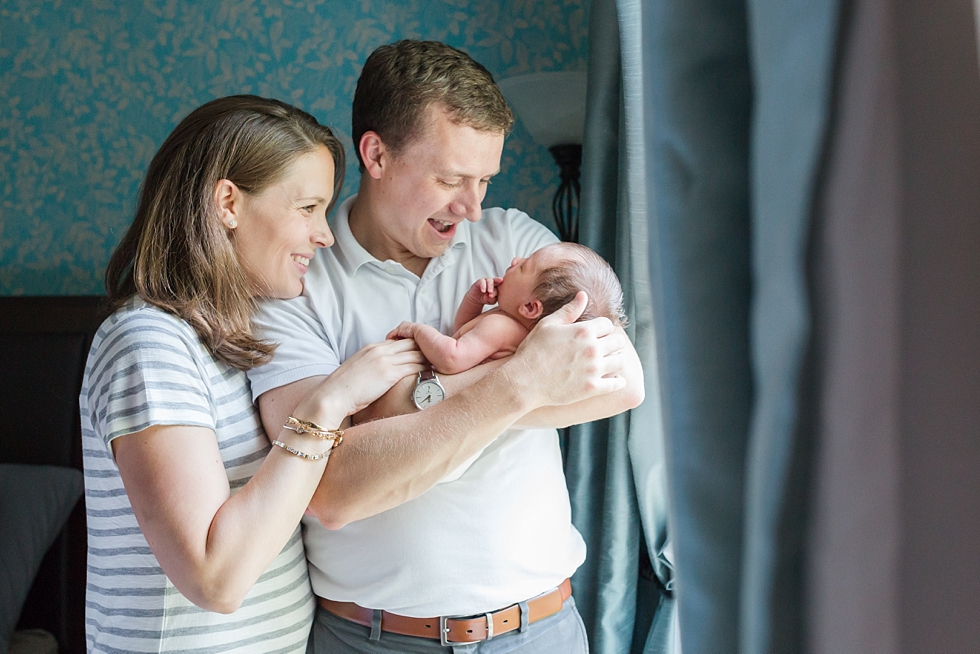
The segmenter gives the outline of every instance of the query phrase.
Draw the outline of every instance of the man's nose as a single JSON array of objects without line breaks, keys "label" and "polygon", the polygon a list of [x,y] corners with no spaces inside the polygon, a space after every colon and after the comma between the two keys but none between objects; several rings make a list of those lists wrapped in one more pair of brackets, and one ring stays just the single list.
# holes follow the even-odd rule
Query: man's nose
[{"label": "man's nose", "polygon": [[464,184],[454,199],[450,206],[452,212],[472,222],[478,222],[482,215],[482,208],[481,206],[484,194],[478,182],[474,184]]}]

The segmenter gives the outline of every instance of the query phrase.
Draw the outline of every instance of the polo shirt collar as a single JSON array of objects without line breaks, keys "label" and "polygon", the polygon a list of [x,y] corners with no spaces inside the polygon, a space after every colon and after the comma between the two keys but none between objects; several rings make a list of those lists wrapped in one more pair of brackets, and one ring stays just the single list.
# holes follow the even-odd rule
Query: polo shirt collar
[{"label": "polo shirt collar", "polygon": [[[378,261],[354,238],[349,225],[350,209],[356,198],[356,194],[343,201],[337,208],[334,221],[333,230],[335,241],[333,248],[346,273],[351,276],[364,264]],[[470,231],[472,224],[469,220],[464,220],[457,226],[456,231],[449,245],[441,256],[430,262],[426,270],[428,274],[430,269],[441,270],[456,260],[455,250],[466,247],[471,237]]]},{"label": "polo shirt collar", "polygon": [[376,260],[366,249],[362,247],[353,235],[349,225],[350,209],[357,196],[355,194],[344,201],[337,207],[333,227],[335,243],[332,247],[335,251],[338,260],[342,265],[347,275],[352,276],[360,266]]}]

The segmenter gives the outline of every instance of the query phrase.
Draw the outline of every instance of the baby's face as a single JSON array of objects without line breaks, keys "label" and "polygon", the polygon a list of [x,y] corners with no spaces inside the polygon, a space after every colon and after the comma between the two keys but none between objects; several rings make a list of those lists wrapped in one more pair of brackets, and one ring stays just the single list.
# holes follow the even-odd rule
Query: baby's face
[{"label": "baby's face", "polygon": [[508,314],[516,315],[521,305],[534,299],[534,290],[537,285],[540,273],[556,262],[558,253],[553,245],[535,251],[529,258],[515,257],[505,273],[503,280],[498,286],[498,306]]}]

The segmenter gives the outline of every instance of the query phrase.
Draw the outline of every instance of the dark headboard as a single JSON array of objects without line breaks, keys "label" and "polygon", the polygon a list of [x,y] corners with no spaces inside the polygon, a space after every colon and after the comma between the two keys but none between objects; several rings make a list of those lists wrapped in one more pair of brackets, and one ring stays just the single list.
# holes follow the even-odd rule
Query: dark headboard
[{"label": "dark headboard", "polygon": [[[45,297],[0,297],[0,417],[0,462],[59,465],[82,469],[78,398],[86,356],[93,336],[104,316],[102,296]],[[53,633],[67,654],[84,652],[84,599],[86,556],[85,506],[79,502],[65,528],[45,557],[23,609],[17,628],[43,628]]]}]

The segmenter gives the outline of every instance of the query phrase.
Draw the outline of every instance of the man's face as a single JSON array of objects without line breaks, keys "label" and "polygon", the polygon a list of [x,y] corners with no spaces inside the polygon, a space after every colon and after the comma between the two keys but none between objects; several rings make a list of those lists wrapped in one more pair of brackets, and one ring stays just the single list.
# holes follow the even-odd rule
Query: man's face
[{"label": "man's face", "polygon": [[443,253],[463,220],[477,221],[481,219],[482,204],[490,178],[499,172],[504,136],[500,133],[480,131],[468,126],[454,124],[440,107],[429,107],[428,124],[422,134],[395,156],[391,157],[378,189],[384,194],[386,208],[385,215],[378,227],[385,233],[389,258],[401,261],[412,258],[430,259]]}]

